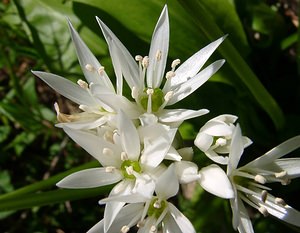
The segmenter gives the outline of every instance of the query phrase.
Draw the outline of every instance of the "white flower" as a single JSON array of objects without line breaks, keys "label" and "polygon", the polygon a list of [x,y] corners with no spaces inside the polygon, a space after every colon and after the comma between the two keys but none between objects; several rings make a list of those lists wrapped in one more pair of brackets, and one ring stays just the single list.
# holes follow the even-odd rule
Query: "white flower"
[{"label": "white flower", "polygon": [[[66,177],[56,185],[63,188],[86,188],[97,187],[114,183],[119,182],[111,191],[110,196],[131,194],[132,193],[141,193],[145,196],[149,197],[152,193],[154,188],[154,181],[163,171],[165,166],[160,164],[165,158],[169,152],[173,140],[177,129],[170,129],[159,136],[155,138],[145,137],[143,142],[140,141],[140,137],[136,128],[130,119],[121,111],[118,115],[118,124],[117,129],[112,137],[113,143],[90,133],[79,130],[76,130],[64,127],[65,132],[77,143],[84,149],[100,162],[103,167],[87,169],[72,174]],[[125,203],[123,202],[118,203],[113,202],[106,205],[105,216],[105,230],[109,227],[118,212]]]},{"label": "white flower", "polygon": [[[174,196],[178,193],[179,186],[175,171],[173,163],[157,180],[155,184],[155,195],[150,197],[146,197],[139,194],[136,194],[124,196],[114,196],[104,199],[99,203],[106,203],[118,201],[130,203],[121,209],[110,228],[107,232],[110,233],[120,232],[125,233],[129,231],[132,226],[137,225],[139,233],[145,232],[156,232],[161,229],[164,232],[171,233],[175,232],[190,233],[194,233],[195,230],[189,220],[171,203],[166,200]],[[88,231],[89,233],[98,232],[104,232],[104,226],[105,218]]]},{"label": "white flower", "polygon": [[122,83],[123,76],[131,89],[132,95],[140,109],[144,112],[157,114],[160,122],[169,124],[177,121],[177,126],[184,120],[206,114],[209,110],[203,109],[198,111],[182,109],[164,109],[165,107],[176,103],[184,98],[193,92],[209,79],[223,64],[224,60],[218,60],[201,71],[200,70],[211,55],[226,37],[218,39],[196,53],[176,69],[180,62],[178,58],[172,62],[171,70],[165,74],[166,80],[163,87],[162,84],[167,60],[169,41],[169,23],[167,6],[165,6],[156,25],[152,38],[150,47],[149,56],[143,57],[139,55],[133,58],[125,47],[107,26],[98,18],[97,19],[109,47],[110,54],[114,65],[115,73],[117,77],[117,83]]},{"label": "white flower", "polygon": [[233,213],[233,225],[234,229],[238,229],[240,233],[250,233],[254,232],[249,216],[243,202],[244,202],[255,208],[265,216],[269,214],[286,222],[300,227],[300,213],[285,203],[283,199],[272,196],[269,192],[271,189],[266,186],[266,183],[273,182],[279,182],[284,185],[287,185],[292,179],[300,176],[300,158],[282,159],[278,159],[283,156],[300,147],[300,136],[294,137],[284,142],[253,161],[241,167],[237,168],[239,161],[244,149],[244,143],[242,140],[240,127],[237,125],[232,135],[231,150],[229,156],[229,161],[227,169],[227,174],[233,185],[235,194],[235,198],[230,200],[231,206]]},{"label": "white flower", "polygon": [[[223,114],[212,119],[207,122],[200,130],[194,142],[197,147],[206,154],[206,156],[215,162],[221,164],[228,164],[228,155],[230,151],[231,147],[230,147],[232,135],[235,128],[234,122],[237,120],[237,116],[227,114]],[[253,142],[248,138],[242,135],[242,139],[245,147],[249,146]]]}]

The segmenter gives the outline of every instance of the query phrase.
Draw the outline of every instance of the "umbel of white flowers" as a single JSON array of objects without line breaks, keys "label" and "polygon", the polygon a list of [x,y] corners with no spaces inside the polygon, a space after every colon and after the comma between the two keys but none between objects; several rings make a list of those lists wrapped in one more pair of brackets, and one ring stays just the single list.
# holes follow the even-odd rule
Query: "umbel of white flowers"
[{"label": "umbel of white flowers", "polygon": [[[192,147],[182,147],[174,135],[179,134],[178,127],[185,120],[201,116],[208,113],[207,109],[194,110],[188,109],[172,109],[171,106],[191,94],[209,79],[224,64],[224,60],[218,60],[202,69],[207,60],[226,37],[222,37],[211,43],[193,55],[179,66],[180,59],[173,60],[169,71],[165,72],[169,45],[169,23],[167,7],[165,5],[154,30],[148,56],[137,55],[133,58],[127,49],[106,25],[98,17],[97,20],[109,47],[116,78],[116,87],[112,84],[103,67],[89,49],[69,21],[69,28],[86,82],[80,79],[76,84],[55,74],[37,71],[32,72],[59,93],[79,105],[80,113],[70,114],[61,113],[57,102],[55,106],[59,126],[76,142],[100,163],[101,167],[88,169],[76,172],[62,179],[56,186],[63,188],[85,188],[98,187],[110,184],[115,184],[107,198],[101,200],[99,204],[105,204],[104,218],[90,229],[89,233],[95,232],[112,233],[118,232],[125,233],[137,226],[137,233],[172,232],[192,233],[196,232],[192,224],[168,199],[178,194],[180,184],[196,182],[205,190],[219,197],[230,200],[233,213],[233,227],[241,233],[252,233],[253,228],[243,202],[257,209],[264,215],[270,214],[293,225],[300,226],[300,213],[289,206],[280,198],[273,197],[265,183],[278,181],[287,185],[291,179],[299,176],[300,159],[278,159],[282,156],[300,147],[300,135],[291,139],[268,152],[263,156],[244,166],[237,168],[238,163],[244,149],[252,143],[250,139],[242,135],[239,125],[234,125],[237,116],[226,114],[210,119],[200,130],[195,140],[195,144],[209,158],[214,162],[227,165],[227,174],[222,168],[215,164],[200,168],[192,161],[194,153]],[[123,78],[131,89],[131,96],[123,96]]]}]

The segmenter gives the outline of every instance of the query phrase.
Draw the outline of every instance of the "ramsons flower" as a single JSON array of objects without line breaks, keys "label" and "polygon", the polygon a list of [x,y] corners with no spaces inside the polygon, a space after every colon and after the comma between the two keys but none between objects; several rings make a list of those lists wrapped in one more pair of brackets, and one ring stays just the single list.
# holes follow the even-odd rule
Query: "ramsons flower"
[{"label": "ramsons flower", "polygon": [[243,166],[239,167],[238,166],[239,161],[244,149],[244,143],[242,140],[240,127],[237,125],[232,135],[231,148],[232,146],[229,156],[229,162],[227,168],[227,174],[231,182],[234,189],[235,196],[230,202],[233,214],[233,227],[241,233],[254,233],[250,218],[244,205],[246,203],[259,211],[265,216],[269,214],[279,219],[288,223],[300,227],[300,212],[287,205],[283,199],[278,197],[275,197],[269,193],[271,189],[265,185],[268,183],[273,182],[278,182],[284,185],[289,184],[292,179],[300,176],[300,158],[293,158],[279,159],[283,156],[300,147],[300,136],[294,137],[284,142],[253,161]]},{"label": "ramsons flower", "polygon": [[[101,200],[100,203],[107,203],[117,201],[131,203],[122,208],[122,209],[118,214],[110,228],[107,232],[109,233],[113,233],[117,232],[126,233],[135,225],[139,228],[138,233],[147,232],[157,232],[161,230],[164,232],[171,232],[194,233],[195,230],[190,221],[171,203],[166,200],[176,195],[179,189],[179,184],[175,172],[174,165],[170,165],[166,171],[159,177],[155,183],[155,194],[150,197],[146,197],[140,194],[121,196],[114,196]],[[104,226],[105,218],[88,231],[89,233],[98,232],[104,232]]]},{"label": "ramsons flower", "polygon": [[[176,132],[174,128],[165,131],[161,130],[161,135],[155,138],[149,137],[145,137],[141,140],[138,131],[132,121],[122,111],[118,113],[117,124],[117,128],[112,137],[112,141],[108,141],[101,137],[81,130],[76,130],[65,127],[64,130],[70,137],[91,155],[98,160],[103,167],[87,169],[72,174],[59,181],[57,186],[64,188],[89,188],[102,186],[119,182],[111,191],[110,196],[123,195],[131,195],[135,193],[141,193],[147,197],[152,196],[154,188],[154,182],[161,173],[165,170],[165,166],[160,163],[169,155],[167,159],[172,159],[174,154],[171,146]],[[125,202],[112,202],[106,205],[105,214],[105,229],[108,229],[120,209],[124,206]],[[159,125],[154,125],[156,130]],[[175,160],[177,158],[175,153]]]},{"label": "ramsons flower", "polygon": [[[184,98],[193,92],[209,79],[223,64],[225,60],[219,60],[211,64],[201,71],[200,70],[217,47],[221,44],[225,37],[218,39],[196,53],[176,69],[180,63],[179,59],[174,60],[171,65],[171,70],[165,73],[169,44],[169,23],[167,6],[165,6],[159,18],[152,36],[151,44],[148,56],[143,56],[137,55],[134,60],[126,48],[107,26],[98,18],[97,19],[108,45],[118,83],[122,86],[123,76],[131,89],[132,97],[136,102],[142,112],[152,113],[156,114],[161,122],[169,123],[170,122],[182,122],[183,120],[202,115],[209,111],[203,109],[198,111],[182,109],[165,109],[165,107],[176,103]],[[164,76],[166,78],[163,83]]]},{"label": "ramsons flower", "polygon": [[[200,129],[194,142],[199,149],[204,152],[206,156],[215,162],[221,164],[228,164],[228,155],[230,151],[231,140],[233,132],[236,126],[234,124],[238,117],[233,115],[228,114],[224,114],[214,118],[210,120]],[[249,146],[252,142],[248,137],[242,136],[242,140],[245,147]]]}]

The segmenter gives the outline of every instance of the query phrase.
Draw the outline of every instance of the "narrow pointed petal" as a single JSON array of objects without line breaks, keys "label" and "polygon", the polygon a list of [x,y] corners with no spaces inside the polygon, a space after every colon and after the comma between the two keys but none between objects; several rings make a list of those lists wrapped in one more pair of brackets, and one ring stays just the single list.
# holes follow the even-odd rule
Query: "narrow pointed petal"
[{"label": "narrow pointed petal", "polygon": [[171,164],[167,169],[158,179],[156,183],[155,191],[157,195],[160,199],[165,199],[165,200],[177,194],[179,189],[179,185],[176,173],[175,174],[175,169],[174,164]]},{"label": "narrow pointed petal", "polygon": [[239,211],[239,224],[237,228],[239,232],[240,233],[254,233],[254,231],[251,220],[248,214],[248,212],[244,205],[240,199],[238,199]]},{"label": "narrow pointed petal", "polygon": [[175,122],[179,122],[193,118],[207,114],[210,111],[206,109],[202,109],[195,111],[196,110],[180,109],[163,109],[159,114],[159,119],[161,122],[168,123]]},{"label": "narrow pointed petal", "polygon": [[94,100],[86,90],[82,88],[78,85],[60,76],[53,74],[44,72],[36,71],[32,71],[32,73],[41,79],[57,92],[67,98],[76,103],[80,105],[84,105],[91,106],[96,104],[95,100]]},{"label": "narrow pointed petal", "polygon": [[151,140],[149,140],[145,139],[144,144],[144,151],[140,159],[141,163],[147,168],[153,168],[158,166],[162,161],[165,157],[168,151],[175,136],[177,130],[175,129],[170,129],[167,134],[163,135],[160,136]]},{"label": "narrow pointed petal", "polygon": [[100,118],[96,119],[82,120],[71,122],[63,123],[59,123],[54,126],[61,128],[65,128],[65,127],[77,130],[90,129],[95,129],[95,128],[100,126],[106,123],[109,120],[105,117],[101,117],[100,115]]},{"label": "narrow pointed petal", "polygon": [[120,137],[121,137],[122,145],[123,150],[125,151],[129,159],[132,160],[137,161],[139,157],[140,153],[140,142],[138,133],[136,128],[132,122],[128,118],[123,111],[119,111],[118,122],[118,126]]},{"label": "narrow pointed petal", "polygon": [[74,189],[79,188],[91,188],[98,187],[115,183],[119,181],[123,178],[123,176],[119,170],[115,169],[111,172],[106,172],[106,168],[90,168],[92,169],[88,169],[76,172],[64,178],[55,185],[59,186],[57,187]]},{"label": "narrow pointed petal", "polygon": [[168,160],[177,161],[181,161],[182,157],[181,156],[174,147],[171,146],[164,159]]},{"label": "narrow pointed petal", "polygon": [[203,168],[199,171],[200,176],[201,174],[201,180],[200,178],[199,182],[203,189],[219,197],[229,199],[234,197],[234,193],[232,185],[225,172],[218,166],[214,164]]},{"label": "narrow pointed petal", "polygon": [[167,213],[165,217],[163,223],[164,221],[164,233],[182,233],[182,232],[175,220],[172,216],[171,214]]},{"label": "narrow pointed petal", "polygon": [[198,172],[198,167],[195,163],[188,161],[181,161],[175,163],[176,174],[177,174],[180,184],[186,184],[200,179],[201,177]]},{"label": "narrow pointed petal", "polygon": [[229,159],[227,169],[227,174],[230,175],[233,169],[236,169],[238,165],[241,155],[243,154],[244,148],[243,140],[240,126],[237,124],[233,132],[232,136],[231,147],[230,145],[231,150],[229,155]]},{"label": "narrow pointed petal", "polygon": [[224,165],[227,165],[229,160],[229,157],[224,155],[224,156],[218,154],[214,151],[213,150],[209,150],[205,152],[205,155],[209,158],[216,163]]},{"label": "narrow pointed petal", "polygon": [[217,48],[224,40],[227,36],[223,36],[210,44],[203,48],[192,56],[182,64],[181,64],[175,72],[176,76],[171,79],[171,86],[173,87],[185,82],[191,77],[194,77],[199,71],[201,69],[208,59]]},{"label": "narrow pointed petal", "polygon": [[[126,81],[132,90],[133,86],[141,88],[143,87],[143,83],[139,79],[139,71],[138,66],[136,62],[126,48],[109,28],[97,17],[96,18],[104,36],[109,47],[110,53],[112,59],[114,64],[119,63],[120,63],[122,71],[122,75],[123,74]],[[114,49],[111,48],[114,46]],[[115,51],[118,50],[117,52]]]},{"label": "narrow pointed petal", "polygon": [[275,147],[263,155],[251,162],[246,165],[247,166],[260,167],[264,166],[269,163],[293,151],[299,148],[300,146],[300,135],[289,139],[289,140],[286,141]]},{"label": "narrow pointed petal", "polygon": [[[118,215],[120,211],[125,204],[125,202],[110,202],[105,205],[104,219],[104,230],[106,233],[111,226],[115,219]],[[130,193],[133,187],[133,183],[131,181],[123,180],[123,181],[117,184],[111,191],[109,196],[120,195],[126,195]]]},{"label": "narrow pointed petal", "polygon": [[[114,92],[114,88],[113,85],[107,75],[105,71],[102,71],[103,76],[99,74],[98,71],[101,66],[101,65],[97,59],[90,50],[80,37],[79,35],[72,25],[70,21],[68,21],[70,31],[73,42],[75,45],[76,51],[82,71],[83,71],[84,75],[89,83],[93,83],[102,85],[107,87],[107,89]],[[86,65],[90,65],[94,69],[90,72],[87,68],[86,70]]]},{"label": "narrow pointed petal", "polygon": [[116,78],[117,93],[118,95],[122,95],[123,85],[122,66],[122,62],[120,60],[120,59],[122,56],[122,54],[120,54],[120,50],[118,50],[117,45],[113,42],[115,41],[111,41],[110,53],[114,55],[111,56],[115,58],[113,60],[112,58],[113,67],[115,72]]},{"label": "narrow pointed petal", "polygon": [[[167,6],[165,5],[160,16],[153,33],[149,54],[149,66],[147,70],[147,83],[148,87],[156,88],[160,86],[163,77],[167,59],[168,54],[169,40],[169,23]],[[160,50],[161,56],[158,62],[157,60],[157,54]]]},{"label": "narrow pointed petal", "polygon": [[[120,153],[121,153],[116,146],[110,143],[109,143],[103,139],[92,134],[83,131],[75,130],[65,127],[64,130],[73,140],[91,155],[99,161],[102,165],[103,166],[111,166],[120,167],[121,163],[121,161],[119,157]],[[104,148],[108,148],[112,150],[114,153],[113,155],[107,155],[103,154],[103,150]]]},{"label": "narrow pointed petal", "polygon": [[171,105],[176,103],[192,93],[196,90],[202,85],[214,74],[220,69],[223,64],[224,64],[225,60],[218,60],[207,67],[195,76],[191,78],[185,82],[181,84],[174,90],[174,94],[172,98],[170,100],[167,105]]},{"label": "narrow pointed petal", "polygon": [[194,233],[196,232],[193,226],[189,220],[171,203],[168,203],[168,207],[170,211],[169,211],[171,215],[174,219],[177,225],[178,225],[182,232],[187,233]]},{"label": "narrow pointed petal", "polygon": [[287,172],[287,176],[291,179],[300,177],[300,158],[289,158],[287,159],[279,159],[274,161],[275,165],[279,167],[281,169],[279,170],[285,171]]},{"label": "narrow pointed petal", "polygon": [[87,233],[104,233],[104,221],[103,219],[100,221],[87,231]]}]

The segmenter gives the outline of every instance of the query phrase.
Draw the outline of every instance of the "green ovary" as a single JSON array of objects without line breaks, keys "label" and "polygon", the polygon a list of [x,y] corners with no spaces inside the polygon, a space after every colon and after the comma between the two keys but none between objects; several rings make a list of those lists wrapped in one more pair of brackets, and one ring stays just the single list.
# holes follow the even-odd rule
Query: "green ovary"
[{"label": "green ovary", "polygon": [[159,201],[160,200],[156,197],[152,199],[148,209],[148,213],[147,211],[148,216],[154,216],[157,220],[159,217],[167,206],[167,205],[166,201],[160,201],[160,207],[158,208],[154,207],[155,202]]},{"label": "green ovary", "polygon": [[135,172],[141,173],[141,169],[142,170],[138,161],[126,160],[121,164],[121,170],[123,174],[124,178],[133,179],[135,179],[135,176],[132,174],[128,174],[126,170],[127,167],[132,167]]},{"label": "green ovary", "polygon": [[[164,103],[164,94],[160,88],[156,88],[152,90],[154,91],[151,97],[152,112],[157,112],[162,104]],[[145,111],[146,109],[147,111],[148,100],[149,96],[146,94],[147,90],[148,89],[145,89],[142,95],[139,97],[140,101],[141,104]]]}]

